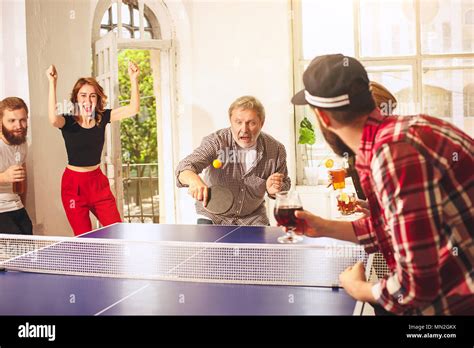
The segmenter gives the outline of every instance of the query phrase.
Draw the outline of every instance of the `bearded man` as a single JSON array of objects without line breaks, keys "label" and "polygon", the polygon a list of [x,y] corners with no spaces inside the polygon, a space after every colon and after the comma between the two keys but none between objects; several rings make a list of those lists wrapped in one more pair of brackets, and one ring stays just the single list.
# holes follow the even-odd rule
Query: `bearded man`
[{"label": "bearded man", "polygon": [[32,223],[24,207],[24,203],[26,195],[26,173],[25,162],[27,151],[26,137],[27,133],[27,129],[28,107],[22,99],[15,97],[8,97],[0,102],[0,214],[0,233],[32,235]]}]

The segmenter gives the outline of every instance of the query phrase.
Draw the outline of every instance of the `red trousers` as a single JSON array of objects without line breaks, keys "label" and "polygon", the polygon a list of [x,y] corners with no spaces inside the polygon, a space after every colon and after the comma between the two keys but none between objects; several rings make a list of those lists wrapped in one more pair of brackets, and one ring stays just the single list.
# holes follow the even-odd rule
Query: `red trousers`
[{"label": "red trousers", "polygon": [[75,235],[79,235],[92,230],[91,221],[89,217],[89,212],[92,212],[98,219],[102,226],[106,226],[121,221],[120,215],[117,208],[115,198],[111,192],[108,179],[99,168],[90,172],[77,172],[66,168],[62,176],[61,189],[61,193],[62,201],[67,217]]}]

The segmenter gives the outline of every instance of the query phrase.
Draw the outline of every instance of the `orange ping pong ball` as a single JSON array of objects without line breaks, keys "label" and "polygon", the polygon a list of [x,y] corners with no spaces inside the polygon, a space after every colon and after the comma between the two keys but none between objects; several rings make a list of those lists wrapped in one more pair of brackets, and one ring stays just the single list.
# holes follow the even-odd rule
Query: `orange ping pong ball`
[{"label": "orange ping pong ball", "polygon": [[213,162],[213,167],[217,169],[218,169],[222,167],[222,162],[220,160],[216,159]]}]

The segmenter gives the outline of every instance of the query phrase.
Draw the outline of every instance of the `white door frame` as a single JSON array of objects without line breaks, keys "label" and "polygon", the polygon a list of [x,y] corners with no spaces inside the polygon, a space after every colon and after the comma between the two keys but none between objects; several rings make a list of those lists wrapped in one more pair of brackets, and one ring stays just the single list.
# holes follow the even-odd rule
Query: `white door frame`
[{"label": "white door frame", "polygon": [[[157,50],[160,55],[160,84],[155,83],[154,93],[157,97],[157,126],[158,162],[160,222],[165,223],[176,223],[176,192],[174,182],[174,171],[175,167],[174,158],[175,147],[173,134],[176,128],[174,115],[175,111],[175,75],[174,71],[175,63],[175,51],[171,40],[155,40],[117,39],[114,32],[110,32],[95,43],[94,57],[99,59],[94,60],[97,78],[108,94],[111,108],[118,106],[118,71],[117,52],[121,49],[134,49]],[[106,171],[117,198],[120,213],[123,214],[123,197],[120,128],[119,122],[115,122],[111,124],[111,129],[107,136],[107,140],[105,148],[105,155]],[[109,57],[115,71],[104,76],[102,69],[99,52],[103,51],[105,46],[110,48]],[[109,75],[113,83],[107,85]],[[157,91],[156,86],[160,87]],[[111,39],[109,35],[115,38]]]},{"label": "white door frame", "polygon": [[[112,109],[118,107],[118,72],[117,49],[117,40],[115,32],[110,32],[94,43],[94,73],[99,84],[103,87],[104,91],[108,98],[106,108]],[[117,207],[123,219],[123,194],[121,153],[120,132],[120,122],[112,122],[108,127],[106,124],[105,141],[105,145],[102,155],[104,164],[103,169],[109,180],[111,188],[116,197]]]}]

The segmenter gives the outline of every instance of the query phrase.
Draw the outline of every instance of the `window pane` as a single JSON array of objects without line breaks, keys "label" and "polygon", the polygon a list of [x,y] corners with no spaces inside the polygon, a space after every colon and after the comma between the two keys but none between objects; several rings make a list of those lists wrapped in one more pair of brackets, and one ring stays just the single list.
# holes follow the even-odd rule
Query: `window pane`
[{"label": "window pane", "polygon": [[361,56],[367,57],[411,55],[415,54],[415,35],[414,2],[411,0],[394,0],[390,1],[370,0],[360,0],[360,40]]},{"label": "window pane", "polygon": [[151,27],[147,18],[144,16],[144,27]]},{"label": "window pane", "polygon": [[141,38],[140,31],[138,30],[134,30],[134,38],[138,39]]},{"label": "window pane", "polygon": [[474,2],[471,0],[423,0],[420,2],[421,24],[421,36],[422,52],[426,54],[465,53],[470,53],[474,52],[474,26],[472,20],[472,14],[474,10]]},{"label": "window pane", "polygon": [[414,101],[414,95],[412,73],[412,65],[391,65],[389,66],[371,66],[367,67],[368,74],[370,80],[381,84],[391,92],[397,98],[397,107],[393,110],[383,109],[381,110],[391,114],[403,115],[412,114],[416,112]]},{"label": "window pane", "polygon": [[353,13],[352,0],[313,1],[315,0],[301,0],[302,10],[302,31],[303,59],[311,59],[318,55],[336,53],[340,53],[354,57]]},{"label": "window pane", "polygon": [[139,18],[139,11],[136,9],[133,10],[133,15],[134,25],[135,27],[139,27],[140,23]]},{"label": "window pane", "polygon": [[152,39],[153,37],[152,38],[152,33],[148,31],[145,31],[144,34],[144,38],[147,39]]},{"label": "window pane", "polygon": [[122,38],[129,38],[133,37],[131,35],[131,33],[127,28],[123,27],[122,28]]},{"label": "window pane", "polygon": [[109,21],[109,15],[108,10],[106,10],[102,19],[102,20],[101,24],[108,25]]},{"label": "window pane", "polygon": [[108,32],[108,30],[106,29],[102,29],[101,27],[100,31],[100,35],[101,37],[107,34]]},{"label": "window pane", "polygon": [[[332,151],[325,141],[315,116],[309,106],[297,106],[296,108],[297,112],[296,117],[297,122],[296,126],[296,135],[297,157],[300,159],[302,167],[318,167],[318,173],[319,179],[323,182],[327,182],[327,171],[324,166],[320,166],[322,160],[329,157],[335,158],[336,156]],[[305,116],[312,123],[315,133],[316,144],[312,145],[308,145],[298,144],[299,134],[299,125]],[[307,184],[306,179],[302,172],[301,175],[297,177],[297,184]]]},{"label": "window pane", "polygon": [[474,76],[474,59],[434,59],[423,61],[423,73],[422,77],[423,89],[423,111],[429,115],[447,119],[452,122],[457,126],[463,129],[472,136],[474,135],[474,130],[472,126],[472,121],[474,117],[474,90],[473,86]]},{"label": "window pane", "polygon": [[112,6],[112,22],[113,24],[117,24],[117,3],[113,3]]},{"label": "window pane", "polygon": [[130,19],[130,12],[129,8],[126,4],[122,4],[121,9],[121,19],[123,24],[131,24]]}]

